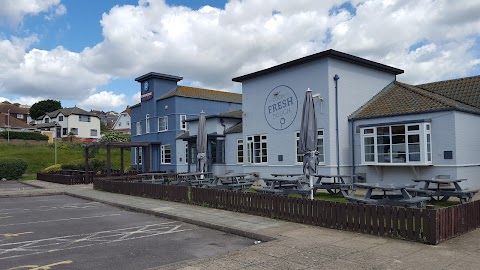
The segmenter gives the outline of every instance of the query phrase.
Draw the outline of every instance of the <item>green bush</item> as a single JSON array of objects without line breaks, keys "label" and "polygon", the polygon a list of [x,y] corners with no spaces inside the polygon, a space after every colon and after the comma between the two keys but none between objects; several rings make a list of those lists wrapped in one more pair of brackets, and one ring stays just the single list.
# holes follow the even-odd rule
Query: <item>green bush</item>
[{"label": "green bush", "polygon": [[130,142],[131,140],[131,135],[129,134],[122,134],[116,131],[111,131],[103,136],[100,140],[102,142]]},{"label": "green bush", "polygon": [[[105,171],[106,166],[106,162],[105,160],[93,158],[94,159],[89,159],[89,165],[88,167],[89,171]],[[62,170],[83,170],[85,169],[84,164],[84,160],[77,160],[66,164],[62,164],[61,167]]]},{"label": "green bush", "polygon": [[9,180],[15,180],[20,178],[25,172],[27,168],[27,163],[24,161],[20,159],[12,159],[2,158],[4,159],[0,159],[0,179],[5,178]]},{"label": "green bush", "polygon": [[44,169],[44,172],[48,173],[51,172],[56,172],[61,170],[62,169],[62,165],[60,164],[54,164],[56,165],[52,165]]},{"label": "green bush", "polygon": [[41,134],[37,132],[27,132],[9,131],[11,132],[6,131],[2,131],[1,133],[0,131],[0,138],[4,139],[11,138],[9,139],[29,140],[44,141],[48,141],[48,136]]}]

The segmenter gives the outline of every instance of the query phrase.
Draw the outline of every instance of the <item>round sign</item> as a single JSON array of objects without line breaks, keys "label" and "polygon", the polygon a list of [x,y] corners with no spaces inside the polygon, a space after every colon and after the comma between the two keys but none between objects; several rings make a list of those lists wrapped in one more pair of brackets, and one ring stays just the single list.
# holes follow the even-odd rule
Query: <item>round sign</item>
[{"label": "round sign", "polygon": [[274,88],[269,94],[265,102],[264,111],[265,118],[267,122],[273,129],[278,130],[283,130],[289,127],[294,121],[296,117],[298,108],[298,100],[294,91],[290,87],[283,85],[281,85]]}]

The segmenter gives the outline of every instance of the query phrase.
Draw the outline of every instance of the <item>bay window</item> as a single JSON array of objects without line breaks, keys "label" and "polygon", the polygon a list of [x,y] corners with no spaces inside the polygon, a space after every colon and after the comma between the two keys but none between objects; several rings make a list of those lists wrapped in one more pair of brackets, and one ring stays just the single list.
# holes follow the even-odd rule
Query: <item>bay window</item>
[{"label": "bay window", "polygon": [[362,159],[362,164],[390,164],[394,165],[407,164],[431,164],[432,160],[431,145],[431,123],[413,123],[411,124],[398,124],[377,126],[365,127],[361,128],[361,137]]}]

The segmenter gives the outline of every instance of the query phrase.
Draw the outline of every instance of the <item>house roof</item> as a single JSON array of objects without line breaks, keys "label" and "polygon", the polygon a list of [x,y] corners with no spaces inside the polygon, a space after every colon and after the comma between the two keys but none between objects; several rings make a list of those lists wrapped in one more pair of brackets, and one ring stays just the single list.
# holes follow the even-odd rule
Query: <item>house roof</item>
[{"label": "house roof", "polygon": [[169,80],[177,82],[183,79],[183,77],[159,73],[153,72],[151,72],[136,78],[135,77],[135,81],[140,82],[142,82],[149,79],[154,78],[166,80]]},{"label": "house roof", "polygon": [[[224,112],[218,114],[206,116],[206,119],[215,118],[223,118],[238,119],[242,119],[242,114],[243,114],[242,110],[236,110],[232,111]],[[184,122],[193,122],[198,121],[199,117],[195,117],[195,118],[188,119]]]},{"label": "house roof", "polygon": [[131,115],[131,110],[130,106],[127,106],[125,110],[123,111],[121,112],[123,113],[127,113],[130,117]]},{"label": "house roof", "polygon": [[8,110],[10,110],[10,113],[17,114],[24,114],[28,115],[29,113],[29,109],[27,108],[22,108],[10,103],[11,102],[5,101],[1,103],[0,104],[0,112],[3,113],[8,113]]},{"label": "house roof", "polygon": [[480,109],[480,76],[474,76],[470,77],[436,82],[416,85],[421,88],[429,91],[449,98],[475,107]]},{"label": "house roof", "polygon": [[235,103],[242,104],[242,94],[237,93],[229,92],[214,90],[184,86],[177,86],[175,89],[162,96],[159,100],[167,99],[167,98],[175,96],[187,97],[199,99],[219,101]]},{"label": "house roof", "polygon": [[[5,113],[0,113],[0,127],[6,127],[10,126],[12,128],[23,128],[34,129],[36,128],[14,117],[10,116],[10,117]],[[9,120],[8,117],[10,118]]]},{"label": "house roof", "polygon": [[256,77],[265,75],[285,69],[310,62],[320,59],[325,58],[332,58],[364,66],[375,69],[395,75],[401,74],[405,71],[399,69],[372,61],[352,55],[330,49],[330,50],[323,51],[315,54],[304,57],[291,61],[259,71],[245,75],[237,77],[231,80],[237,82],[242,82]]},{"label": "house roof", "polygon": [[[454,110],[462,111],[476,114],[480,114],[480,108],[472,106],[424,89],[420,87],[394,81],[386,87],[363,106],[349,116],[349,119],[364,119],[400,115],[431,112]],[[474,91],[480,92],[480,87]]]},{"label": "house roof", "polygon": [[33,127],[40,129],[41,128],[50,128],[54,127],[58,126],[56,125],[61,126],[55,122],[50,122],[48,123],[37,124]]},{"label": "house roof", "polygon": [[225,134],[242,133],[243,131],[243,123],[241,122],[225,130]]},{"label": "house roof", "polygon": [[57,117],[58,114],[61,113],[66,116],[69,116],[73,114],[76,115],[84,115],[98,117],[95,113],[89,112],[86,111],[77,107],[74,107],[70,108],[63,108],[43,115],[36,119],[42,119],[46,116],[50,116],[48,117],[53,118]]}]

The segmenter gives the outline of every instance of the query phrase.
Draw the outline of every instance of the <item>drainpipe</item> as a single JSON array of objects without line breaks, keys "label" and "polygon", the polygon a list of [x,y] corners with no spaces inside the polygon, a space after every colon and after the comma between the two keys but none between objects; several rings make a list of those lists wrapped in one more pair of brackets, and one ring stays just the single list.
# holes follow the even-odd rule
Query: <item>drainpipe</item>
[{"label": "drainpipe", "polygon": [[339,154],[340,150],[339,143],[339,125],[338,106],[338,81],[340,78],[337,73],[335,75],[333,78],[335,82],[335,104],[336,124],[336,145],[337,165],[337,175],[340,175],[340,158]]},{"label": "drainpipe", "polygon": [[[355,137],[355,131],[354,120],[351,120],[351,144],[352,162],[352,176],[354,176],[356,172],[355,161],[355,146],[354,141],[355,143],[354,135]],[[356,182],[356,178],[354,177],[352,177],[352,182]]]}]

